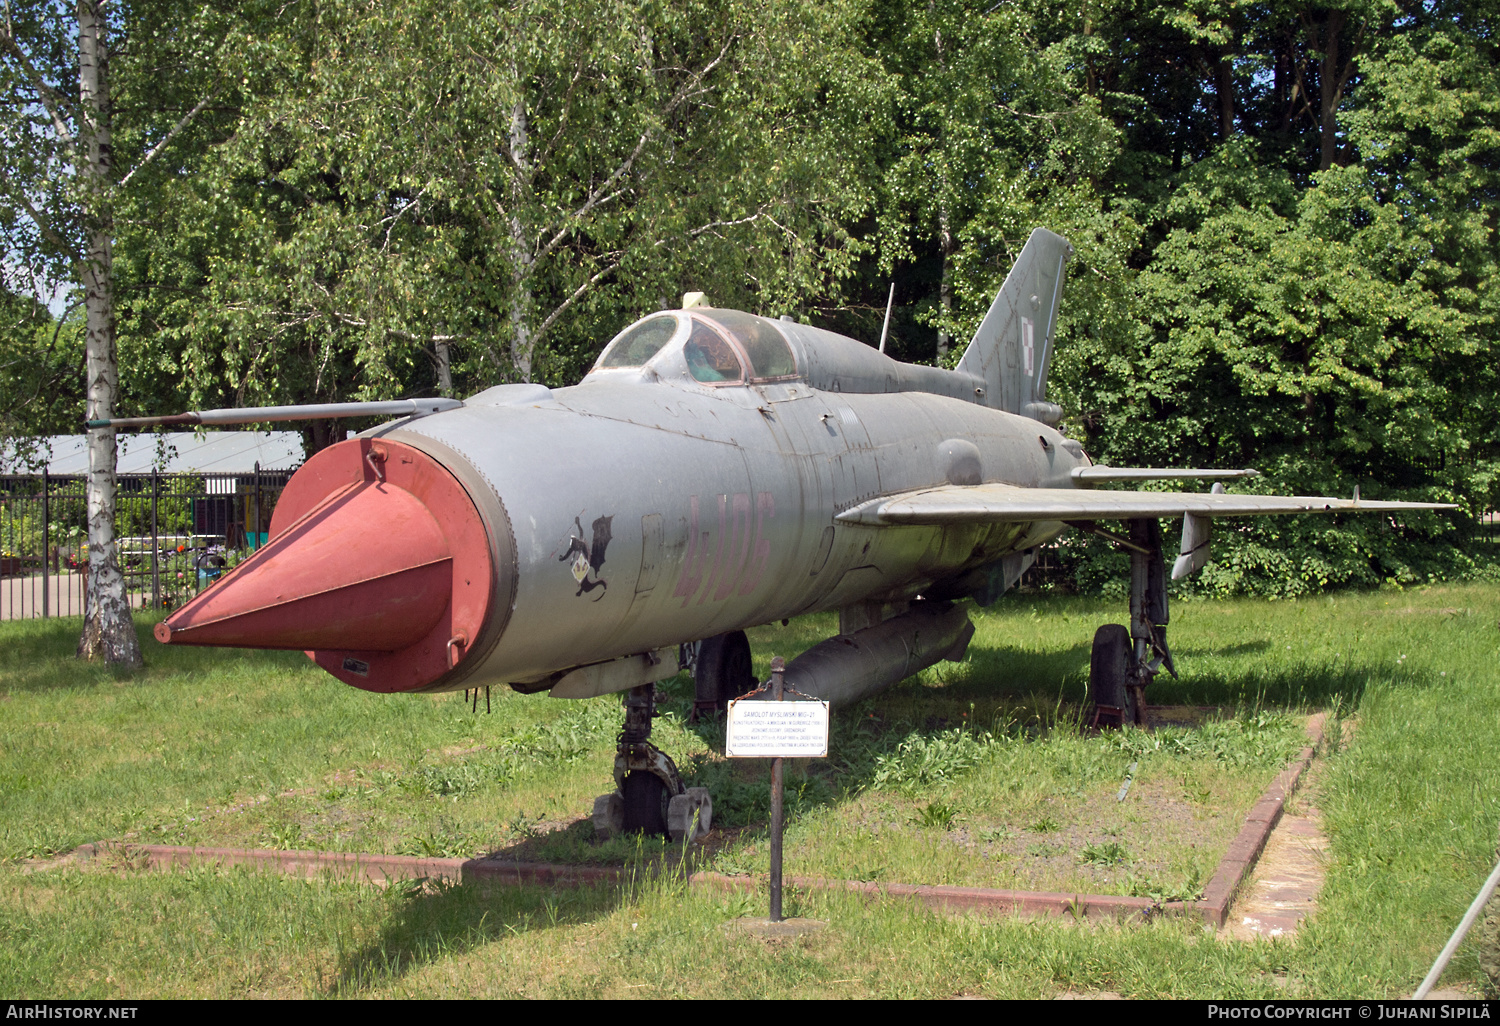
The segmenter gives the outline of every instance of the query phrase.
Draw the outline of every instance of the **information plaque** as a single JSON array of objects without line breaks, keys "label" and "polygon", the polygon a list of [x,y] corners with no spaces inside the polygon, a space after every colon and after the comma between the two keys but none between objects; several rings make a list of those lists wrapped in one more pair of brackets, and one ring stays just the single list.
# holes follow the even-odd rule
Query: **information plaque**
[{"label": "information plaque", "polygon": [[825,701],[786,701],[736,700],[729,703],[726,738],[726,756],[743,758],[793,758],[826,757],[828,753],[829,725],[829,703]]}]

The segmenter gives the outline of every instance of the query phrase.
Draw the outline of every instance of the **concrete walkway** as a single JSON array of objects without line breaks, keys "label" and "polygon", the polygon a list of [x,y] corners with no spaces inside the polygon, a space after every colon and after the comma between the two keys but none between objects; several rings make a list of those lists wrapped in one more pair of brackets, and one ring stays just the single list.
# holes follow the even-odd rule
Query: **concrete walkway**
[{"label": "concrete walkway", "polygon": [[1330,843],[1323,831],[1321,818],[1315,809],[1307,808],[1304,815],[1284,814],[1272,832],[1243,896],[1235,903],[1226,926],[1228,934],[1237,939],[1292,937],[1301,923],[1316,908],[1316,900],[1324,881]]},{"label": "concrete walkway", "polygon": [[1291,940],[1304,920],[1315,911],[1318,896],[1324,884],[1330,849],[1318,804],[1329,746],[1335,751],[1352,740],[1353,722],[1338,722],[1330,728],[1336,733],[1329,737],[1327,720],[1323,721],[1316,753],[1298,793],[1284,807],[1269,836],[1250,877],[1230,909],[1221,935],[1241,940],[1280,938]]},{"label": "concrete walkway", "polygon": [[[0,578],[0,620],[40,618],[43,612],[43,575]],[[85,575],[80,573],[51,574],[47,579],[47,615],[53,617],[82,616],[84,612],[84,595]],[[150,607],[149,580],[146,594],[131,592],[129,596],[130,606],[138,609]]]}]

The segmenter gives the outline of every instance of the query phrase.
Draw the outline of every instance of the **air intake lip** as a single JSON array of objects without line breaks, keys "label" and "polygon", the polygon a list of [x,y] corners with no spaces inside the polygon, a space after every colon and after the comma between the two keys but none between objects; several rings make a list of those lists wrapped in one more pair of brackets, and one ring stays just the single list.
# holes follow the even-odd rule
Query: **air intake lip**
[{"label": "air intake lip", "polygon": [[470,653],[468,639],[478,638],[491,605],[494,573],[487,535],[472,501],[457,480],[437,460],[407,445],[386,440],[355,439],[324,449],[298,471],[281,496],[271,527],[271,541],[222,579],[155,627],[155,637],[164,643],[302,650],[339,680],[372,691],[405,691],[425,687],[457,668]]}]

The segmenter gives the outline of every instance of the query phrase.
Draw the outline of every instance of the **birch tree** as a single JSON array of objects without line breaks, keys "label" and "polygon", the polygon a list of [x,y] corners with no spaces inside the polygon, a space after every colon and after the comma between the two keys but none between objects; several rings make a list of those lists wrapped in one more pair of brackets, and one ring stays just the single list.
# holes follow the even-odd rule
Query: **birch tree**
[{"label": "birch tree", "polygon": [[[4,156],[0,163],[0,223],[7,262],[25,268],[34,280],[53,282],[68,279],[80,290],[85,316],[86,420],[108,419],[115,414],[120,392],[116,337],[116,294],[114,274],[115,217],[123,186],[145,166],[158,159],[176,136],[191,124],[201,107],[183,113],[122,177],[118,169],[113,74],[121,23],[128,15],[103,0],[76,0],[71,10],[57,4],[6,1],[0,26],[0,84],[4,99]],[[112,428],[88,429],[89,474],[87,487],[88,563],[84,626],[78,647],[78,656],[124,666],[139,666],[141,655],[124,589],[114,532],[116,489],[116,445]],[[137,115],[138,129],[153,120]]]},{"label": "birch tree", "polygon": [[1033,13],[1018,5],[939,0],[932,3],[894,5],[882,55],[901,83],[892,134],[893,155],[884,169],[879,220],[880,262],[886,273],[931,266],[929,290],[917,319],[937,330],[936,361],[952,364],[962,349],[950,343],[966,340],[978,324],[1032,228],[1043,224],[1069,237],[1079,249],[1064,317],[1086,323],[1104,318],[1092,294],[1103,279],[1088,270],[1117,268],[1139,235],[1128,208],[1109,208],[1100,187],[1121,154],[1120,136],[1078,79],[1079,55],[1067,46],[1048,45],[1039,29],[1055,20],[1055,12]]},{"label": "birch tree", "polygon": [[818,105],[864,87],[879,68],[850,49],[827,45],[851,34],[851,15],[841,7],[795,3],[651,4],[525,0],[512,4],[323,5],[290,11],[268,30],[278,39],[247,73],[253,94],[233,132],[171,206],[176,238],[204,240],[201,258],[189,262],[179,299],[164,295],[150,316],[184,344],[170,355],[205,402],[220,388],[242,401],[328,400],[469,387],[509,380],[566,381],[622,324],[691,290],[784,313],[809,296],[834,292],[860,248],[846,228],[869,202],[869,168],[858,104]]}]

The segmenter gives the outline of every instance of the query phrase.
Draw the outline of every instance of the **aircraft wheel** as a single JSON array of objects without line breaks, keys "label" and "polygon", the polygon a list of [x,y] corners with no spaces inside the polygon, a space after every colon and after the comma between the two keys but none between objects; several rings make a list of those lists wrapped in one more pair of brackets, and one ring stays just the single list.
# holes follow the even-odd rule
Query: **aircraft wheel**
[{"label": "aircraft wheel", "polygon": [[649,835],[667,835],[667,814],[670,797],[663,781],[652,772],[638,770],[627,773],[623,783],[623,831],[627,833],[643,833]]},{"label": "aircraft wheel", "polygon": [[1096,725],[1117,727],[1136,722],[1136,691],[1128,686],[1132,677],[1133,648],[1128,628],[1118,624],[1106,624],[1097,629],[1092,646],[1089,680],[1091,698],[1095,708],[1093,721]]},{"label": "aircraft wheel", "polygon": [[713,712],[723,711],[729,701],[753,689],[755,684],[751,661],[751,651],[747,635],[742,631],[733,631],[704,640],[700,648],[695,669],[695,718]]}]

